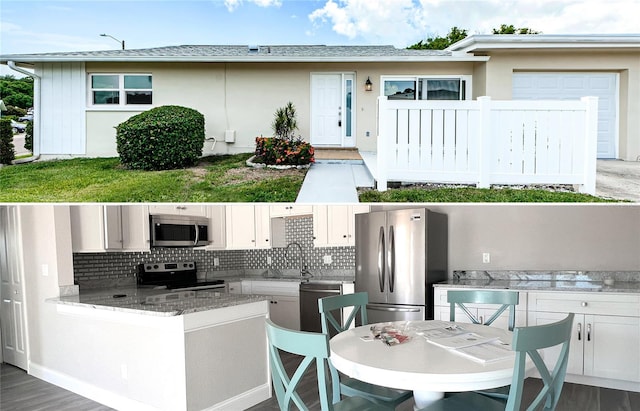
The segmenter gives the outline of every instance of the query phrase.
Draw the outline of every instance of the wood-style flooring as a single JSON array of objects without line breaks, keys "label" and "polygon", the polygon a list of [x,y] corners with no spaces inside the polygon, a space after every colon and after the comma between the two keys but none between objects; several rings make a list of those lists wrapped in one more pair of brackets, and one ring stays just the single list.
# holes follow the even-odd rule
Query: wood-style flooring
[{"label": "wood-style flooring", "polygon": [[[107,411],[112,409],[95,402],[26,374],[23,370],[6,364],[0,364],[0,411]],[[557,411],[640,411],[640,393],[608,389],[569,383],[565,383]],[[308,373],[302,381],[299,392],[311,410],[320,410],[317,398],[317,389],[315,374]],[[250,411],[279,410],[275,396],[251,408]],[[525,391],[531,395],[540,385],[540,381],[536,379],[528,379],[525,383]],[[298,360],[294,356],[283,357],[287,368],[296,368]],[[398,407],[404,411],[413,409],[408,402]]]}]

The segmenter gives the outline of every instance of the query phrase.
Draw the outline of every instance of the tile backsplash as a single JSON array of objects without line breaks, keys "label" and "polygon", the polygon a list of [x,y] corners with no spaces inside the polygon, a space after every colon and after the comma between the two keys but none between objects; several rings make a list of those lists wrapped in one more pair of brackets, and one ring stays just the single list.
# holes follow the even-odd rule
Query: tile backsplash
[{"label": "tile backsplash", "polygon": [[[299,270],[299,249],[293,246],[288,248],[278,248],[251,250],[217,250],[209,251],[184,248],[152,248],[150,252],[74,253],[74,282],[84,288],[104,287],[114,285],[132,285],[136,283],[137,266],[141,263],[179,261],[196,261],[198,266],[198,277],[206,275],[210,277],[223,276],[230,272],[242,272],[246,270],[259,270],[268,268],[268,256],[271,260],[271,268],[282,270]],[[355,271],[355,247],[333,247],[313,248],[313,221],[312,216],[285,220],[285,237],[287,244],[297,242],[303,250],[305,264],[311,270],[334,271]],[[323,256],[331,256],[332,263],[324,264]],[[220,264],[215,266],[214,259]]]}]

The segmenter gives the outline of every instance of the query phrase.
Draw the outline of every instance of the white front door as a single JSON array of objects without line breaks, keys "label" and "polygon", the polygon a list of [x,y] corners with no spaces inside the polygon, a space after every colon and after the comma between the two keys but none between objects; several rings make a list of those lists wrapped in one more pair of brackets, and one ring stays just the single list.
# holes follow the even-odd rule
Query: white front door
[{"label": "white front door", "polygon": [[352,108],[354,104],[354,74],[331,73],[329,74],[312,74],[311,81],[311,144],[315,146],[331,146],[338,147],[355,145],[353,121],[354,112]]},{"label": "white front door", "polygon": [[0,317],[2,348],[2,361],[27,370],[27,355],[25,311],[22,262],[19,250],[19,227],[17,207],[13,206],[0,207],[0,286],[1,306]]},{"label": "white front door", "polygon": [[512,100],[556,100],[579,99],[585,96],[598,96],[598,123],[597,158],[617,158],[617,100],[618,90],[616,73],[571,73],[567,72],[531,73],[513,73]]}]

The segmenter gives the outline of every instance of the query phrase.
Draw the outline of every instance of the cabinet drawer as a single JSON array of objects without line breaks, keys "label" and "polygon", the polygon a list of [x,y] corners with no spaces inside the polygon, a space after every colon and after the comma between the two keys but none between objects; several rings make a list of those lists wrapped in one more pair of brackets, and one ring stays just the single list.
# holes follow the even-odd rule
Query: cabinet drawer
[{"label": "cabinet drawer", "polygon": [[[447,301],[447,292],[450,290],[474,290],[476,289],[464,288],[452,288],[434,287],[434,306],[444,306],[449,307],[449,303]],[[519,291],[519,304],[515,306],[517,311],[521,311],[526,310],[527,306],[527,293],[525,292]],[[496,304],[464,304],[470,308],[485,308],[489,309],[495,307],[496,309],[500,306]],[[489,289],[480,289],[478,290],[493,291],[510,291],[512,290]]]},{"label": "cabinet drawer", "polygon": [[572,312],[578,314],[599,314],[610,315],[631,316],[635,317],[640,316],[640,296],[636,295],[618,294],[573,293],[561,292],[533,292],[529,294],[529,311],[546,312]]},{"label": "cabinet drawer", "polygon": [[251,280],[249,281],[243,281],[243,290],[249,287],[245,287],[246,283],[250,283],[250,293],[254,294],[281,296],[299,296],[299,282],[295,281],[261,281],[259,280],[255,281]]}]

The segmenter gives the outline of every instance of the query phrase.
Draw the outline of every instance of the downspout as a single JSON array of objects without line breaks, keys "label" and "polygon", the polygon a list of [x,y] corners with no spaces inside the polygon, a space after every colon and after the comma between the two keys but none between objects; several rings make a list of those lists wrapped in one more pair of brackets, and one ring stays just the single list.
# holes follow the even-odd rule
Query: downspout
[{"label": "downspout", "polygon": [[41,77],[15,65],[15,61],[7,61],[7,65],[11,69],[34,79],[34,90],[33,125],[33,156],[27,159],[17,161],[17,163],[22,163],[31,162],[39,159],[40,155],[40,131],[41,127],[40,123],[41,103],[40,95],[41,87]]}]

